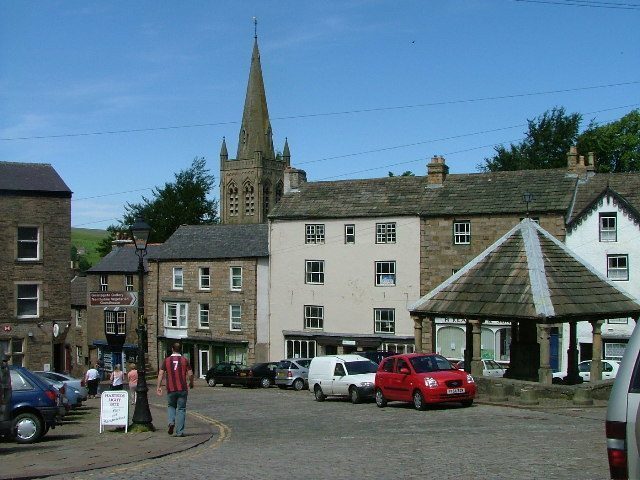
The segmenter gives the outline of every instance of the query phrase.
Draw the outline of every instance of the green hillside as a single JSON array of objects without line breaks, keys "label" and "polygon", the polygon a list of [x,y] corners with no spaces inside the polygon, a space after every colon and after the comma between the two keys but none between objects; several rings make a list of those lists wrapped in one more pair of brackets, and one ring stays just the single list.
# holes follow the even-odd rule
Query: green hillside
[{"label": "green hillside", "polygon": [[100,255],[95,251],[99,243],[104,237],[108,236],[108,232],[105,230],[80,228],[71,228],[71,243],[77,250],[79,260],[83,255],[90,266],[95,265],[100,259]]}]

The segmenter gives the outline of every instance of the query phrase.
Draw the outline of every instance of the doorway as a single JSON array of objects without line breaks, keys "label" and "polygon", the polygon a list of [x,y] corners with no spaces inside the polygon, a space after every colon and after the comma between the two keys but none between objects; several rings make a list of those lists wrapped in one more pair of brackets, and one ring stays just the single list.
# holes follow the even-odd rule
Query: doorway
[{"label": "doorway", "polygon": [[205,378],[206,374],[210,367],[210,352],[208,348],[206,349],[199,349],[199,378]]}]

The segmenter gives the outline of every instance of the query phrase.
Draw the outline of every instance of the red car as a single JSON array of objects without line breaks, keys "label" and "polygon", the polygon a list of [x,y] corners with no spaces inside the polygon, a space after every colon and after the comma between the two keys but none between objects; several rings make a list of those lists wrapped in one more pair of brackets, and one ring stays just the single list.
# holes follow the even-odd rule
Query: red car
[{"label": "red car", "polygon": [[393,356],[385,358],[380,364],[375,377],[375,399],[378,407],[385,407],[388,401],[394,401],[413,402],[415,409],[424,410],[428,404],[459,402],[465,407],[472,406],[476,393],[476,385],[472,376],[466,372],[458,370],[445,358],[437,354],[414,353]]}]

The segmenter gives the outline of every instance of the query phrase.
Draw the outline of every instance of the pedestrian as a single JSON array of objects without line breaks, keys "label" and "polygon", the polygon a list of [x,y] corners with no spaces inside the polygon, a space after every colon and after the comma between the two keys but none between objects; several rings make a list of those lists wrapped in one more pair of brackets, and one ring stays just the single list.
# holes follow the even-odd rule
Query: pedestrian
[{"label": "pedestrian", "polygon": [[123,390],[123,384],[124,374],[121,369],[121,364],[116,364],[114,369],[110,376],[111,384],[111,390]]},{"label": "pedestrian", "polygon": [[166,373],[168,422],[168,434],[172,436],[175,427],[175,436],[180,437],[184,437],[184,430],[188,392],[188,388],[194,389],[194,381],[193,372],[187,358],[181,355],[181,347],[179,343],[172,344],[172,354],[164,359],[160,367],[157,380],[157,395],[162,396],[162,385],[163,379]]},{"label": "pedestrian", "polygon": [[89,368],[85,374],[84,380],[88,390],[88,398],[96,398],[98,388],[99,380],[98,364]]},{"label": "pedestrian", "polygon": [[131,403],[136,404],[136,391],[138,379],[138,372],[135,364],[131,363],[127,374],[127,378],[131,399],[132,399]]}]

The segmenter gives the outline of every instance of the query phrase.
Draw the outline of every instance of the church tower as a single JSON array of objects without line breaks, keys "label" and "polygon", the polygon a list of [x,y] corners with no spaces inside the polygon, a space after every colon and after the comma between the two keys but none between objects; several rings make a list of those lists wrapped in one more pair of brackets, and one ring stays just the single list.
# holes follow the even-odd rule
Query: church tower
[{"label": "church tower", "polygon": [[260,60],[260,55],[256,34],[254,43],[243,114],[238,141],[237,155],[235,159],[229,159],[226,141],[223,137],[220,155],[220,215],[222,224],[242,224],[265,223],[267,219],[267,214],[283,194],[283,173],[285,168],[290,165],[290,157],[288,141],[286,141],[281,155],[276,156],[274,149]]}]

